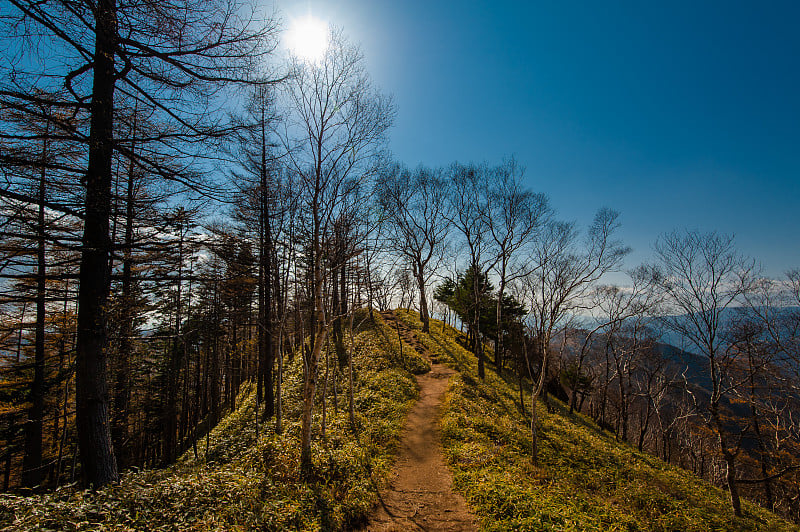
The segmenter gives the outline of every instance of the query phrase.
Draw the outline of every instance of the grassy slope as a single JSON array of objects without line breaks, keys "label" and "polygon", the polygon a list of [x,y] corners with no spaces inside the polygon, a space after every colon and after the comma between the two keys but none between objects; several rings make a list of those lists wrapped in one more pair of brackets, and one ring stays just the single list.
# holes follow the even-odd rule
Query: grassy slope
[{"label": "grassy slope", "polygon": [[405,323],[416,329],[417,335],[437,359],[459,370],[448,391],[442,422],[444,450],[454,474],[454,485],[465,497],[485,530],[660,530],[691,531],[728,530],[793,530],[798,529],[768,512],[748,503],[744,505],[745,517],[738,519],[733,516],[727,493],[685,471],[619,443],[583,416],[570,414],[556,401],[556,413],[550,414],[540,405],[541,418],[540,468],[530,465],[529,421],[520,414],[517,390],[488,369],[485,382],[478,381],[476,359],[456,341],[457,331],[438,322],[432,322],[430,335],[422,335],[416,314],[401,312]]},{"label": "grassy slope", "polygon": [[[356,406],[361,425],[356,438],[347,431],[344,392],[340,391],[341,410],[335,415],[329,403],[327,443],[315,439],[316,479],[304,483],[299,476],[299,416],[301,371],[297,358],[286,373],[286,430],[281,436],[270,432],[256,440],[253,418],[253,390],[243,390],[239,408],[212,431],[207,455],[204,441],[199,443],[197,460],[191,449],[177,465],[165,470],[127,473],[121,483],[96,493],[69,488],[35,498],[0,495],[0,530],[251,530],[345,530],[362,522],[376,498],[376,490],[386,484],[404,416],[418,396],[410,371],[422,372],[427,366],[408,345],[400,359],[397,336],[376,313],[377,327],[362,327],[355,340],[357,379]],[[489,369],[485,383],[477,381],[475,358],[456,342],[456,331],[435,321],[430,335],[422,334],[416,314],[399,312],[435,358],[459,370],[450,387],[442,420],[445,452],[455,475],[455,486],[466,497],[485,530],[785,530],[794,528],[765,511],[746,504],[746,518],[734,520],[726,494],[689,474],[616,442],[584,418],[560,413],[542,416],[541,468],[530,466],[528,424],[517,408],[515,390]]]},{"label": "grassy slope", "polygon": [[[340,385],[338,414],[334,413],[329,394],[327,440],[315,439],[315,480],[303,483],[299,475],[299,453],[301,386],[301,361],[296,357],[287,371],[285,386],[285,431],[280,436],[271,431],[255,440],[254,397],[252,386],[242,391],[239,409],[227,417],[211,432],[207,454],[205,440],[198,443],[198,458],[191,449],[178,463],[168,469],[125,474],[121,483],[94,493],[69,487],[47,495],[28,497],[0,495],[0,529],[9,530],[330,530],[347,529],[363,521],[376,499],[376,490],[386,484],[405,415],[419,395],[410,371],[423,372],[430,366],[409,348],[402,349],[405,356],[400,361],[397,338],[376,312],[377,327],[362,326],[355,339],[355,363],[357,379],[355,405],[361,425],[356,437],[347,430],[346,383]],[[316,409],[315,424],[319,428],[321,408]]]}]

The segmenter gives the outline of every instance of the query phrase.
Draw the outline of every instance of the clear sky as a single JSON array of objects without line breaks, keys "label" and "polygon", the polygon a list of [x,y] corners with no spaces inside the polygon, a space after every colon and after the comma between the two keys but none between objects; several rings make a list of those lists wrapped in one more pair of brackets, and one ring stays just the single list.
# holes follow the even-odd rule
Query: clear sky
[{"label": "clear sky", "polygon": [[374,83],[393,96],[399,111],[390,137],[393,156],[408,165],[445,165],[453,161],[498,162],[513,154],[526,168],[526,178],[531,189],[547,193],[562,218],[586,224],[601,205],[622,211],[623,239],[634,248],[630,266],[648,258],[657,235],[677,227],[736,234],[738,249],[762,262],[766,274],[777,275],[800,264],[800,1],[684,1],[638,2],[371,0],[277,0],[277,6],[285,21],[309,13],[342,28],[353,41],[361,43]]}]

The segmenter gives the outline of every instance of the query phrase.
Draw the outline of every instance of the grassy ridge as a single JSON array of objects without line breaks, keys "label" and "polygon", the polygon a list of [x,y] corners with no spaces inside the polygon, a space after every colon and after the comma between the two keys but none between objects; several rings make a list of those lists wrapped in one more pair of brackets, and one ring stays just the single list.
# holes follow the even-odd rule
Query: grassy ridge
[{"label": "grassy ridge", "polygon": [[[354,403],[360,426],[356,436],[347,428],[346,377],[341,377],[338,412],[334,410],[329,386],[326,437],[324,441],[317,430],[314,442],[315,477],[306,483],[299,475],[299,454],[302,362],[297,356],[288,366],[284,383],[285,431],[280,435],[271,430],[272,424],[262,426],[259,439],[255,432],[255,394],[251,385],[241,391],[238,410],[226,417],[211,433],[206,451],[206,440],[198,441],[198,456],[190,449],[178,463],[168,469],[126,473],[119,485],[110,486],[96,493],[70,486],[46,495],[27,497],[0,494],[0,530],[346,530],[363,522],[375,501],[377,490],[386,484],[406,413],[419,394],[411,372],[423,372],[430,366],[410,348],[404,348],[402,359],[397,338],[376,312],[376,325],[363,320],[353,342],[356,380]],[[314,425],[319,429],[322,410],[317,406]]]},{"label": "grassy ridge", "polygon": [[[253,387],[243,388],[237,411],[226,417],[198,447],[196,458],[192,449],[175,465],[165,470],[126,473],[122,482],[95,493],[70,487],[45,495],[26,498],[0,494],[0,529],[17,530],[347,530],[363,523],[380,489],[386,484],[405,415],[419,396],[412,374],[426,371],[429,366],[409,345],[400,350],[398,334],[375,313],[376,325],[362,320],[353,343],[356,382],[355,405],[360,426],[355,437],[347,428],[345,384],[340,384],[338,412],[334,410],[332,393],[328,394],[326,439],[317,432],[315,441],[315,478],[304,482],[299,475],[299,424],[302,366],[298,357],[288,367],[285,380],[285,430],[280,436],[262,425],[260,437],[256,438]],[[430,334],[423,334],[416,313],[397,312],[429,351],[433,360],[448,364],[459,371],[448,388],[442,421],[443,446],[454,475],[454,487],[464,495],[485,530],[793,530],[797,529],[766,511],[746,503],[744,519],[733,518],[726,493],[683,471],[614,441],[581,415],[569,416],[563,407],[554,414],[541,413],[540,468],[530,465],[528,425],[516,401],[519,392],[488,368],[485,382],[478,379],[476,359],[457,341],[458,332],[434,320]],[[320,427],[321,409],[316,409],[315,426]]]},{"label": "grassy ridge", "polygon": [[591,420],[579,415],[570,416],[565,408],[555,400],[556,412],[550,415],[540,404],[540,468],[530,464],[529,420],[520,412],[517,388],[506,382],[487,366],[485,383],[478,380],[476,359],[457,341],[458,331],[432,320],[430,335],[424,335],[416,313],[400,312],[404,321],[439,360],[459,370],[448,390],[442,418],[443,448],[454,475],[454,487],[464,495],[480,522],[482,530],[523,530],[628,531],[793,530],[797,528],[760,507],[745,503],[743,519],[734,518],[726,493],[689,473],[618,442],[600,430]]}]

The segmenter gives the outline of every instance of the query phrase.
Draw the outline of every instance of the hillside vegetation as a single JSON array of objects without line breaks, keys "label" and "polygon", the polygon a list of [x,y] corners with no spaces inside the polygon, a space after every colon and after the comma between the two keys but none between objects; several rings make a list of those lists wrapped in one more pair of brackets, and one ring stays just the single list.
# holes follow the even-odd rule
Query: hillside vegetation
[{"label": "hillside vegetation", "polygon": [[744,518],[735,518],[727,494],[690,473],[618,442],[582,415],[570,415],[564,405],[553,399],[553,414],[540,407],[540,467],[531,466],[529,418],[521,414],[518,389],[490,370],[482,383],[477,377],[477,361],[465,347],[466,339],[451,327],[432,322],[430,335],[424,334],[415,314],[401,311],[401,315],[434,357],[459,371],[450,384],[442,419],[444,451],[454,474],[454,486],[464,495],[484,530],[573,530],[577,531],[640,530],[688,531],[731,530],[797,530],[794,526],[756,505],[746,503]]},{"label": "hillside vegetation", "polygon": [[[314,478],[304,482],[300,475],[300,409],[302,402],[302,361],[298,355],[288,366],[284,384],[284,433],[274,434],[274,423],[262,424],[260,437],[256,439],[254,385],[247,388],[240,397],[240,409],[226,417],[210,434],[207,451],[205,439],[198,442],[197,458],[191,448],[176,465],[164,470],[126,473],[119,485],[112,485],[96,493],[69,487],[42,496],[22,497],[0,494],[0,530],[348,530],[362,523],[391,472],[392,460],[406,413],[418,396],[412,373],[428,371],[430,365],[410,349],[404,349],[402,359],[396,334],[386,326],[377,312],[374,328],[361,312],[355,323],[363,322],[353,341],[355,384],[354,405],[359,426],[355,436],[348,428],[346,380],[338,384],[338,408],[334,410],[332,385],[328,386],[325,440],[319,434],[314,443]],[[315,415],[315,427],[321,426],[322,407],[318,405]]]},{"label": "hillside vegetation", "polygon": [[[67,486],[51,494],[30,497],[0,496],[0,525],[5,530],[349,530],[363,525],[380,489],[387,484],[404,417],[419,395],[412,376],[430,367],[410,344],[400,349],[398,332],[388,327],[377,312],[374,326],[362,318],[352,345],[356,379],[355,404],[359,427],[354,436],[347,426],[346,381],[339,384],[337,409],[328,386],[325,439],[316,432],[314,478],[304,482],[299,473],[299,450],[302,367],[298,356],[288,366],[285,384],[285,431],[275,435],[272,424],[262,425],[258,439],[254,417],[255,396],[252,386],[243,392],[239,409],[228,416],[194,452],[191,448],[175,466],[163,470],[126,473],[121,483],[94,493]],[[401,310],[396,313],[436,360],[460,372],[452,379],[443,409],[442,426],[444,454],[454,472],[454,487],[464,495],[484,530],[792,530],[796,528],[761,508],[746,503],[744,518],[734,518],[726,493],[684,471],[618,443],[581,415],[569,416],[558,402],[550,415],[542,407],[540,467],[530,466],[528,421],[519,408],[518,390],[490,369],[484,382],[478,381],[476,360],[462,345],[464,338],[454,329],[434,320],[430,334],[423,333],[416,314]],[[317,406],[315,427],[321,426],[321,408]]]}]

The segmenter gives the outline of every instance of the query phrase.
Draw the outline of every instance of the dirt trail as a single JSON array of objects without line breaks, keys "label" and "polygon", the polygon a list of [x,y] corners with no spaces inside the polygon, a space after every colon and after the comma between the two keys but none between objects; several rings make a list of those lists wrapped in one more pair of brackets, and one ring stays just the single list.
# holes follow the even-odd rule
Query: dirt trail
[{"label": "dirt trail", "polygon": [[[453,492],[451,473],[445,464],[440,443],[440,432],[438,424],[442,400],[450,377],[454,371],[440,364],[432,364],[431,372],[416,377],[420,388],[420,398],[409,414],[404,430],[393,477],[389,487],[381,496],[380,501],[369,520],[366,531],[472,531],[478,530],[462,496]],[[428,356],[427,351],[411,330],[400,323],[400,336],[424,356]],[[387,313],[383,315],[392,328],[396,328],[398,323],[393,314]]]}]

